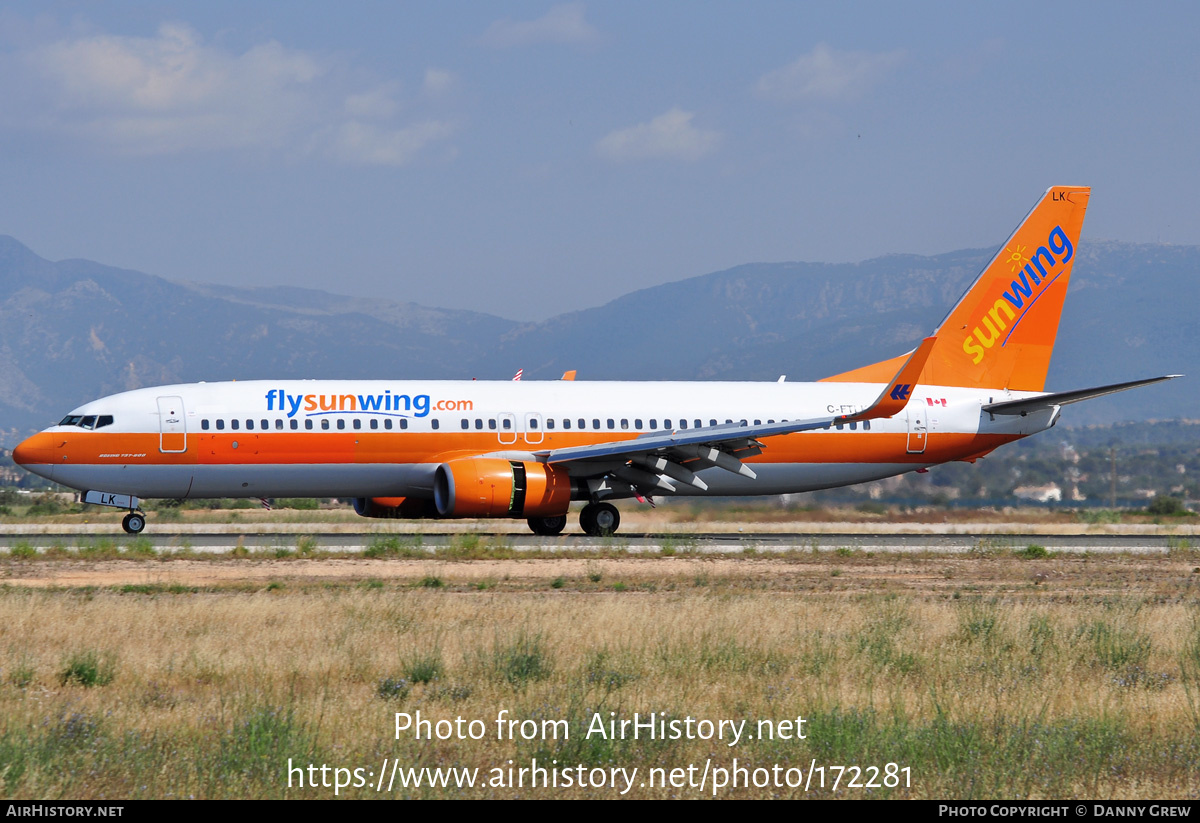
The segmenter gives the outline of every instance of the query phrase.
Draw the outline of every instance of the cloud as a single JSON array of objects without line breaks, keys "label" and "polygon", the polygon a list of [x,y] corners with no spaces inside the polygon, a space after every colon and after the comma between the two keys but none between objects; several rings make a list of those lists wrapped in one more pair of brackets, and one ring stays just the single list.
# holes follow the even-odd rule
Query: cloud
[{"label": "cloud", "polygon": [[[400,123],[399,83],[385,83],[372,88],[356,88],[345,69],[334,60],[269,41],[238,53],[207,43],[189,26],[174,23],[162,25],[153,37],[82,34],[26,48],[0,57],[0,128],[26,130],[85,141],[104,150],[141,156],[255,148],[309,152],[344,161],[396,165],[413,160],[416,153],[404,146],[427,145],[432,138],[414,139],[411,134],[435,134],[442,140],[450,134],[444,127],[430,131],[425,123]],[[371,120],[374,139],[342,140],[344,128]],[[362,145],[364,154],[355,158],[349,146]]]},{"label": "cloud", "polygon": [[843,52],[819,43],[812,51],[787,65],[763,75],[756,84],[755,93],[762,98],[785,102],[808,100],[840,100],[857,98],[865,93],[903,62],[906,53],[900,50],[883,53],[855,52]]},{"label": "cloud", "polygon": [[721,134],[716,131],[699,129],[692,125],[693,113],[673,108],[648,122],[610,133],[597,142],[596,149],[601,157],[614,162],[622,162],[662,158],[689,161],[694,161],[715,150],[720,143]]},{"label": "cloud", "polygon": [[338,129],[335,144],[336,151],[340,158],[348,163],[364,165],[405,166],[412,162],[416,155],[430,145],[450,136],[453,131],[452,124],[432,120],[397,129],[384,129],[373,124],[351,121],[344,124]]},{"label": "cloud", "polygon": [[585,43],[595,41],[600,33],[584,19],[585,10],[581,2],[573,2],[554,6],[543,17],[529,21],[512,21],[506,18],[492,23],[481,39],[487,45],[503,48],[525,46],[543,43]]},{"label": "cloud", "polygon": [[431,97],[441,96],[453,88],[455,84],[455,78],[453,74],[444,70],[430,68],[426,70],[422,88],[424,93]]}]

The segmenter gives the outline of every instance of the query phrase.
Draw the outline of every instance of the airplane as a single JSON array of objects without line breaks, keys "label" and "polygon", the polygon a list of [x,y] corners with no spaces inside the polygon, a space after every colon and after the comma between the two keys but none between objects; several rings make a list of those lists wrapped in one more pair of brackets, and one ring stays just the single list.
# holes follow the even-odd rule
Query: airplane
[{"label": "airplane", "polygon": [[585,501],[578,519],[584,533],[596,536],[617,532],[621,516],[612,501],[670,496],[775,495],[857,484],[954,461],[974,461],[1003,445],[1056,425],[1064,405],[1177,377],[1169,375],[1065,392],[1046,393],[1044,385],[1091,188],[1056,185],[1045,193],[936,329],[910,353],[811,383],[577,381],[570,372],[560,381],[274,380],[181,384],[133,390],[86,403],[14,449],[13,461],[46,478],[81,491],[84,502],[129,510],[121,525],[131,535],[146,528],[139,498],[286,497],[351,497],[358,515],[386,518],[525,518],[534,533],[553,537],[564,530],[572,501]]}]

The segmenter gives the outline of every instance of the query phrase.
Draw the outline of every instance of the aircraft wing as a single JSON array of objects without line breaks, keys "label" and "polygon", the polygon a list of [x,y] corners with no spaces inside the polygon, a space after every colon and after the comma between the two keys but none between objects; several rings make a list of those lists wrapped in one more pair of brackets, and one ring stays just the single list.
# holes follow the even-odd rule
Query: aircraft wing
[{"label": "aircraft wing", "polygon": [[1034,411],[1065,405],[1138,387],[1181,377],[1177,374],[1137,380],[1080,390],[1047,394],[1031,398],[982,405],[982,411],[992,414],[1009,415],[1024,415]]},{"label": "aircraft wing", "polygon": [[936,339],[930,336],[914,350],[871,406],[854,414],[802,419],[755,425],[736,423],[642,435],[634,439],[544,451],[534,453],[539,461],[552,464],[595,463],[596,474],[612,474],[634,485],[676,491],[663,475],[707,490],[707,485],[694,472],[716,466],[752,479],[757,475],[741,459],[760,454],[765,447],[761,439],[769,437],[824,428],[840,423],[893,416],[905,408]]}]

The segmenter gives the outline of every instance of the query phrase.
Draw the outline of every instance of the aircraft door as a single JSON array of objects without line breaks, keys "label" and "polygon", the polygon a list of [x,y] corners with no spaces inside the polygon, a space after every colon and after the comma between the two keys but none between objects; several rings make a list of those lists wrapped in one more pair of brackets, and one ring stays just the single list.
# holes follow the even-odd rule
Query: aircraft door
[{"label": "aircraft door", "polygon": [[508,445],[515,444],[517,439],[515,414],[510,413],[502,413],[498,415],[498,423],[497,432],[499,443],[503,445]]},{"label": "aircraft door", "polygon": [[544,438],[543,425],[543,420],[540,414],[534,413],[527,413],[525,416],[524,439],[527,444],[534,445],[542,443]]},{"label": "aircraft door", "polygon": [[908,424],[907,451],[910,454],[921,454],[925,452],[928,436],[928,423],[927,418],[928,410],[922,406],[918,406],[914,403],[910,403],[907,408],[906,413]]},{"label": "aircraft door", "polygon": [[157,398],[157,402],[160,421],[160,453],[184,453],[187,448],[185,415],[182,398],[177,396],[166,396]]}]

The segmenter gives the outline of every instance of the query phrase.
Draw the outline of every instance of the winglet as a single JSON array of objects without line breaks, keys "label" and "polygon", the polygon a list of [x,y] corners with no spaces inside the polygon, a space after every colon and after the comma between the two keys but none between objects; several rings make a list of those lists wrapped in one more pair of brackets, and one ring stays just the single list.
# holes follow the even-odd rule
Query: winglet
[{"label": "winglet", "polygon": [[564,381],[575,381],[577,370],[569,370],[565,371],[560,379]]},{"label": "winglet", "polygon": [[858,413],[844,416],[848,420],[862,420],[893,416],[904,410],[929,356],[936,342],[937,337],[928,337],[909,355],[892,380],[887,383],[882,393],[870,407]]}]

